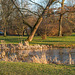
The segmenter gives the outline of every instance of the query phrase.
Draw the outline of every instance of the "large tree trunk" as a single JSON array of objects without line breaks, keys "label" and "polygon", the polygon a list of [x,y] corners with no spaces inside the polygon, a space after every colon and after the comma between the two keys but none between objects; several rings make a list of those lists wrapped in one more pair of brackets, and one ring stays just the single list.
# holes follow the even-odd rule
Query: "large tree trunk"
[{"label": "large tree trunk", "polygon": [[36,32],[36,31],[38,28],[43,19],[42,16],[37,22],[37,23],[33,29],[30,35],[27,40],[28,41],[32,41],[33,38]]},{"label": "large tree trunk", "polygon": [[66,0],[62,0],[62,4],[60,17],[59,24],[59,36],[62,36],[62,24],[63,20],[62,22],[63,18],[63,14],[62,14],[64,7],[64,1]]},{"label": "large tree trunk", "polygon": [[49,1],[46,7],[43,11],[41,15],[34,26],[30,35],[27,39],[27,41],[32,41],[33,38],[37,30],[43,19],[43,16],[47,13],[50,6],[55,0],[49,0]]}]

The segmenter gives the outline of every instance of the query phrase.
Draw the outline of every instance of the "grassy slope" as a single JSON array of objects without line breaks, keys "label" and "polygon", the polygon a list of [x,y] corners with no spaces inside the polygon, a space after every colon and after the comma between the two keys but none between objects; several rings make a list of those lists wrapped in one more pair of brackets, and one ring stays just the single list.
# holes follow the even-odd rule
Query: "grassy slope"
[{"label": "grassy slope", "polygon": [[75,75],[75,65],[66,65],[68,66],[64,65],[60,65],[50,64],[39,64],[29,63],[15,62],[0,62],[0,75]]},{"label": "grassy slope", "polygon": [[[46,40],[42,40],[40,36],[35,36],[32,42],[29,43],[32,44],[42,44],[55,45],[75,45],[75,34],[74,32],[71,36],[67,36],[59,37],[47,37],[47,39]],[[0,40],[5,40],[7,44],[8,43],[11,43],[16,44],[22,41],[21,40],[21,37],[22,38],[23,41],[28,37],[24,36],[23,39],[22,37],[19,36],[8,36],[6,37],[0,36]]]}]

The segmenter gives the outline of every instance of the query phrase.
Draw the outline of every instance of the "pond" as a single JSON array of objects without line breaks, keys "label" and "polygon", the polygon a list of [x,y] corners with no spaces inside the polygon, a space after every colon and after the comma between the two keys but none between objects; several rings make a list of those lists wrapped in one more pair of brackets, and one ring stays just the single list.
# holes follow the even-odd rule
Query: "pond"
[{"label": "pond", "polygon": [[44,64],[50,63],[63,64],[75,64],[75,49],[65,48],[57,48],[59,49],[54,48],[53,49],[45,50],[14,50],[6,51],[5,54],[6,52],[6,57],[7,57],[9,58],[7,59],[12,58],[12,61],[14,61],[15,59],[14,59],[16,55],[16,61],[17,59],[18,61],[27,62],[40,63],[46,63]]}]

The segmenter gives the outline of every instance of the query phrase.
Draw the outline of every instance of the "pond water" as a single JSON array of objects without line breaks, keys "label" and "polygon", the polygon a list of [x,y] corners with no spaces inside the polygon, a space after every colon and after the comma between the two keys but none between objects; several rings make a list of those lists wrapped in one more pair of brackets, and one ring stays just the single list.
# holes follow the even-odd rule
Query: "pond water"
[{"label": "pond water", "polygon": [[75,62],[75,49],[70,50],[72,49],[55,49],[53,50],[48,50],[47,49],[46,54],[48,58],[51,57],[52,59],[52,60],[56,58],[57,58],[57,61],[60,61],[62,63],[69,62],[70,59]]},{"label": "pond water", "polygon": [[47,63],[48,61],[52,62],[56,62],[60,61],[61,64],[75,64],[75,49],[64,48],[60,49],[61,48],[57,49],[53,49],[49,50],[51,49],[47,50],[20,50],[10,51],[6,52],[7,57],[9,54],[9,57],[13,55],[16,55],[18,60],[22,60],[24,62],[32,62],[34,60],[33,57],[37,59],[35,60],[37,64],[39,60],[40,61],[42,61],[39,63],[43,63],[46,59]]},{"label": "pond water", "polygon": [[[60,61],[61,63],[66,63],[66,64],[71,62],[72,64],[75,64],[75,49],[63,48],[63,49],[52,49],[52,50],[43,50],[41,51],[41,50],[24,50],[22,51],[22,50],[20,50],[18,51],[18,55],[24,55],[26,59],[25,59],[25,62],[29,62],[32,59],[33,56],[35,56],[37,59],[38,62],[41,59],[42,60],[42,63],[44,60],[47,60],[48,61],[48,60],[51,60],[53,62],[53,61],[55,62],[55,61]],[[39,58],[39,59],[38,58]],[[27,59],[27,60],[26,60]],[[43,59],[43,60],[42,59]]]}]

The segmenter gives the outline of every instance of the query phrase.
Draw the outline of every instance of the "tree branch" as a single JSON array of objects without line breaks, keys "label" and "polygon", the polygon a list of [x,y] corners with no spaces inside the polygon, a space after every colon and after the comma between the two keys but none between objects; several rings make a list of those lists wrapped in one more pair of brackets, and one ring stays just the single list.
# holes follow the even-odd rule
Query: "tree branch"
[{"label": "tree branch", "polygon": [[23,10],[27,10],[28,11],[33,14],[37,16],[40,16],[36,14],[39,14],[37,12],[33,12],[29,10],[24,8],[20,8],[18,9],[22,9],[22,13],[23,12],[25,12]]},{"label": "tree branch", "polygon": [[66,18],[63,18],[66,20],[70,23],[74,25],[75,25],[75,23],[72,21]]},{"label": "tree branch", "polygon": [[44,9],[44,7],[37,3],[31,0],[28,0],[31,2],[39,6],[43,9]]},{"label": "tree branch", "polygon": [[12,2],[15,6],[22,16],[23,23],[29,27],[32,28],[27,22],[25,22],[23,18],[24,18],[24,15],[23,14],[17,6],[13,0],[11,0]]}]

